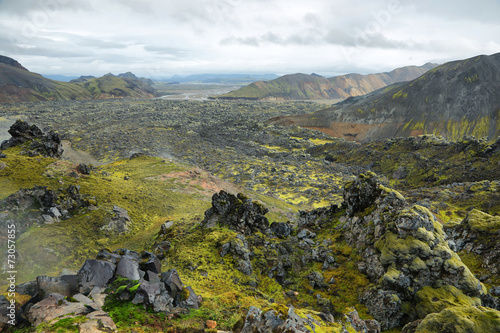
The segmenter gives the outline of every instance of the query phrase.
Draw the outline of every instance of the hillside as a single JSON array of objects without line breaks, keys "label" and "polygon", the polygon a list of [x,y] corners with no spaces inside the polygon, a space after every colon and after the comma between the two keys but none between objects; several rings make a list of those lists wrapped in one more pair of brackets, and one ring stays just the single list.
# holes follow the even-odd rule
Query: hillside
[{"label": "hillside", "polygon": [[129,72],[124,74],[120,74],[116,76],[110,73],[98,78],[89,77],[85,78],[86,77],[81,78],[77,84],[84,88],[91,93],[93,99],[126,98],[152,98],[156,96],[156,92],[152,85],[152,81],[136,77],[134,74]]},{"label": "hillside", "polygon": [[397,82],[408,81],[418,77],[437,65],[428,63],[422,66],[411,66],[399,68],[387,73],[372,74],[368,75],[352,74],[326,78],[313,74],[309,75],[305,74],[294,74],[286,75],[270,81],[261,81],[253,83],[247,86],[223,95],[214,97],[220,99],[278,100],[310,100],[333,99],[343,99],[353,96],[363,95]]},{"label": "hillside", "polygon": [[464,60],[450,62],[435,68],[415,80],[399,85],[394,85],[364,96],[352,98],[324,110],[309,114],[271,119],[269,123],[287,125],[296,125],[319,129],[333,136],[358,141],[425,134],[441,135],[451,140],[456,140],[468,135],[479,137],[485,137],[489,140],[493,140],[500,135],[500,96],[497,92],[500,88],[500,53],[489,56],[483,55]]},{"label": "hillside", "polygon": [[30,72],[15,60],[4,56],[0,56],[0,101],[5,103],[43,101],[76,100],[114,98],[150,98],[155,96],[155,91],[151,85],[153,83],[136,77],[131,73],[127,73],[122,77],[117,77],[110,74],[104,76],[100,78],[84,79],[82,83],[68,82],[64,82],[48,79],[36,73]]},{"label": "hillside", "polygon": [[56,81],[45,78],[38,74],[30,72],[16,61],[10,58],[1,56],[0,61],[0,102],[17,102],[32,101],[63,100],[86,99],[92,98],[90,94],[86,89],[79,86],[63,82]]}]

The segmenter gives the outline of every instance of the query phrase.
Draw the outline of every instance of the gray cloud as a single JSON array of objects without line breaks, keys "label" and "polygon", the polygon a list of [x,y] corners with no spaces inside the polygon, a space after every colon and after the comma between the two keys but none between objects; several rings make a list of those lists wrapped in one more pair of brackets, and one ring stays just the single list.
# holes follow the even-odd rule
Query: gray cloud
[{"label": "gray cloud", "polygon": [[427,0],[360,0],[354,4],[345,0],[313,0],[305,2],[301,0],[150,0],[146,1],[126,0],[0,0],[0,53],[21,60],[26,67],[57,74],[64,68],[65,74],[89,74],[98,75],[112,71],[131,69],[142,75],[154,71],[155,75],[164,75],[206,72],[243,72],[249,70],[256,72],[340,72],[389,70],[399,66],[464,58],[476,55],[500,52],[500,23],[497,17],[500,7],[498,0],[442,0],[438,2]]}]

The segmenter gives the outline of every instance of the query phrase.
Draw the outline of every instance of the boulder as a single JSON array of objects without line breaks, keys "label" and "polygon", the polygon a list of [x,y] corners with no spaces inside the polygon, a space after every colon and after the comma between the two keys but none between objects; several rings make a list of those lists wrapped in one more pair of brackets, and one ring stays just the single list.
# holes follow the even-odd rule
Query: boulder
[{"label": "boulder", "polygon": [[168,293],[175,299],[177,304],[181,299],[183,297],[181,296],[183,289],[184,291],[184,286],[178,274],[176,269],[175,268],[161,274],[161,280],[164,284]]},{"label": "boulder", "polygon": [[124,233],[128,233],[132,224],[132,221],[128,214],[127,210],[117,206],[113,206],[113,216],[109,222],[109,223],[101,227],[101,230],[106,231],[111,234],[116,235],[122,234]]},{"label": "boulder", "polygon": [[186,286],[183,292],[189,296],[184,300],[180,302],[179,302],[178,306],[184,308],[198,310],[200,305],[199,302],[199,298],[194,291],[190,286]]},{"label": "boulder", "polygon": [[115,272],[116,266],[110,262],[98,260],[91,259],[87,259],[82,267],[79,271],[77,275],[79,289],[81,293],[88,293],[95,287],[102,287],[106,286],[109,281],[113,278]]},{"label": "boulder", "polygon": [[150,252],[144,251],[141,255],[140,261],[139,265],[141,270],[145,272],[150,271],[160,275],[161,272],[161,264],[160,260],[156,257],[156,255]]},{"label": "boulder", "polygon": [[[432,313],[426,316],[418,325],[414,332],[466,332],[483,333],[500,332],[500,311],[494,310],[480,306],[465,306],[463,307],[449,307],[437,313]],[[405,326],[405,332],[412,332],[409,326],[408,330]]]},{"label": "boulder", "polygon": [[380,324],[382,330],[387,330],[387,329],[399,326],[400,321],[404,314],[403,313],[401,307],[401,301],[397,295],[389,291],[381,290],[371,290],[362,295],[360,300],[365,304],[369,311],[377,320]]},{"label": "boulder", "polygon": [[65,276],[58,277],[38,276],[36,280],[38,291],[42,297],[54,293],[60,294],[64,296],[70,296],[74,294],[78,291],[76,277],[76,275],[71,276],[67,275]]},{"label": "boulder", "polygon": [[214,227],[218,224],[245,235],[249,235],[259,231],[266,233],[269,229],[269,220],[264,216],[269,210],[259,203],[251,200],[244,195],[240,193],[236,196],[221,190],[220,192],[213,195],[212,200],[212,207],[205,212],[205,217],[201,224],[204,228],[210,228]]},{"label": "boulder", "polygon": [[291,236],[289,235],[293,232],[293,228],[289,222],[274,222],[270,224],[270,229],[277,237],[282,239]]},{"label": "boulder", "polygon": [[123,256],[119,261],[116,267],[115,276],[115,277],[120,276],[126,278],[130,280],[138,280],[142,277],[141,276],[139,272],[139,265],[135,259],[134,261],[131,257]]},{"label": "boulder", "polygon": [[248,246],[248,243],[243,235],[239,234],[238,236],[222,246],[221,255],[223,258],[226,254],[231,253],[235,262],[235,267],[241,272],[246,275],[251,275],[253,270],[251,261],[250,260],[250,255],[251,253]]},{"label": "boulder", "polygon": [[349,216],[353,216],[354,213],[361,212],[373,204],[377,198],[381,193],[378,182],[373,173],[369,173],[368,176],[360,175],[359,178],[351,182],[345,184],[343,193],[344,203],[346,207],[346,211]]},{"label": "boulder", "polygon": [[77,302],[69,302],[60,294],[54,293],[48,295],[45,299],[33,305],[29,310],[26,316],[32,325],[36,327],[43,322],[49,322],[55,319],[71,315],[71,316],[87,314],[89,310],[84,304]]}]

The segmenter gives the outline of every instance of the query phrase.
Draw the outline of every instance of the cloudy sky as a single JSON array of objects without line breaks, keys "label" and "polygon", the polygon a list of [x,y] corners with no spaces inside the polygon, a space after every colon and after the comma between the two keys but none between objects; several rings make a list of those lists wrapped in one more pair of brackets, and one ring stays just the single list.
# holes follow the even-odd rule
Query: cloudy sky
[{"label": "cloudy sky", "polygon": [[0,54],[14,58],[30,70],[44,74],[83,75],[100,75],[110,72],[115,74],[130,71],[142,76],[155,77],[201,73],[271,73],[282,74],[299,72],[332,75],[354,72],[367,73],[386,71],[405,65],[420,65],[430,61],[439,63],[478,55],[500,52],[500,0],[354,0],[95,0],[0,0]]}]

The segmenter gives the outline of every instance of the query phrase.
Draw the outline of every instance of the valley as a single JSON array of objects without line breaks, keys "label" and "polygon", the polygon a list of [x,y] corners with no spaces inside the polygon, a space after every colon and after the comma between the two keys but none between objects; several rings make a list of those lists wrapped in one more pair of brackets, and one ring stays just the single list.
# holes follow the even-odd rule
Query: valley
[{"label": "valley", "polygon": [[[263,102],[254,101],[113,99],[109,100],[0,104],[0,113],[10,121],[21,118],[47,132],[56,131],[65,147],[72,146],[61,158],[29,155],[30,144],[2,149],[6,157],[0,160],[0,211],[3,221],[19,221],[17,247],[22,259],[18,265],[19,283],[33,281],[38,276],[82,275],[81,266],[93,257],[105,262],[128,251],[151,251],[160,258],[165,270],[176,269],[183,281],[203,299],[198,310],[178,308],[179,314],[151,312],[151,305],[133,305],[128,301],[108,297],[105,308],[120,332],[205,331],[210,320],[224,331],[248,330],[265,324],[252,321],[253,313],[277,317],[276,326],[294,319],[297,327],[332,332],[375,326],[375,332],[401,332],[403,326],[425,318],[421,326],[431,327],[451,319],[432,319],[443,307],[429,308],[426,302],[436,298],[445,303],[452,294],[465,300],[447,306],[454,311],[462,311],[483,326],[488,309],[470,314],[471,306],[481,304],[498,308],[497,246],[490,241],[498,235],[497,216],[500,212],[500,142],[466,137],[454,142],[432,135],[378,140],[363,144],[332,137],[320,131],[300,127],[272,125],[267,119],[318,112],[325,106],[307,101]],[[147,282],[104,285],[109,294],[127,292],[134,297],[136,288],[149,288]],[[64,323],[73,331],[90,321],[85,314],[44,326],[51,332]],[[34,186],[45,186],[56,195],[54,203],[44,203],[44,191]],[[382,312],[379,302],[389,302],[387,294],[393,302]],[[59,222],[53,212],[66,212]],[[57,278],[51,278],[49,286],[58,286]],[[50,287],[37,283],[40,293]],[[404,309],[419,306],[418,314]],[[118,314],[133,312],[129,320]],[[413,297],[412,288],[422,291]],[[165,315],[172,319],[157,321]],[[415,276],[433,276],[422,280]]]}]

